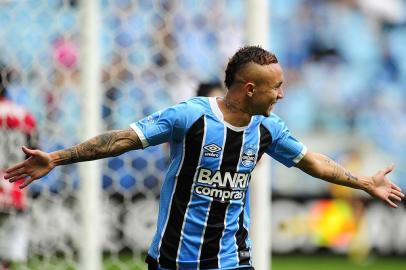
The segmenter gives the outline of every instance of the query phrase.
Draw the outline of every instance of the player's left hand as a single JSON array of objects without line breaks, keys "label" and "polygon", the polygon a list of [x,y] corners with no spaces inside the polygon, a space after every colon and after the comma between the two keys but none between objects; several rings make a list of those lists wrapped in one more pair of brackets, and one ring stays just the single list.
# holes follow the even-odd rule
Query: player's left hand
[{"label": "player's left hand", "polygon": [[400,188],[387,179],[386,175],[393,171],[395,165],[391,165],[379,171],[374,175],[370,177],[370,182],[368,187],[366,190],[370,195],[383,201],[393,208],[397,208],[399,204],[405,196]]}]

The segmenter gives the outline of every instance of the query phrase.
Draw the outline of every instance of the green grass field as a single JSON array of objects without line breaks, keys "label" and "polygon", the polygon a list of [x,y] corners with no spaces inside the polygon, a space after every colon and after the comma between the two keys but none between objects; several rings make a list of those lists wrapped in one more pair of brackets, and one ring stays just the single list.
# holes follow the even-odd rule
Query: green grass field
[{"label": "green grass field", "polygon": [[328,255],[329,256],[307,256],[301,255],[299,256],[274,256],[272,259],[272,270],[385,270],[406,269],[406,258],[398,257],[381,257],[371,258],[361,263],[356,263],[349,260],[345,257]]},{"label": "green grass field", "polygon": [[[297,255],[293,256],[272,256],[272,270],[396,270],[401,270],[406,269],[406,257],[377,257],[371,258],[361,263],[355,263],[342,256],[324,255],[319,256],[311,255],[307,256],[303,255]],[[146,266],[142,259],[135,259],[127,256],[123,256],[119,259],[115,258],[105,258],[103,266],[103,270],[147,270]],[[76,268],[62,259],[53,259],[44,265],[37,260],[30,260],[27,266],[15,265],[10,269],[17,270],[23,269],[38,270],[56,269],[71,270],[76,270]]]}]

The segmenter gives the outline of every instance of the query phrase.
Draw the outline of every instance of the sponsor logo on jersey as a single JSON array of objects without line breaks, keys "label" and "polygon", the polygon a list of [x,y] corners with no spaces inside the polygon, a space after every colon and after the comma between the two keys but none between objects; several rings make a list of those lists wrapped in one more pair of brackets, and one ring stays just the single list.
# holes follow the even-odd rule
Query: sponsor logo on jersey
[{"label": "sponsor logo on jersey", "polygon": [[248,168],[252,167],[255,163],[256,159],[256,156],[257,152],[255,147],[253,146],[249,146],[244,149],[243,154],[241,160],[241,162],[243,166]]},{"label": "sponsor logo on jersey", "polygon": [[200,168],[198,174],[197,180],[194,189],[195,193],[211,197],[216,200],[225,201],[236,200],[240,200],[244,198],[246,190],[248,186],[250,178],[250,173],[226,172],[218,170],[214,172],[209,169],[205,168]]},{"label": "sponsor logo on jersey", "polygon": [[205,151],[204,150],[204,155],[205,157],[209,157],[218,158],[220,156],[220,152],[222,149],[221,147],[213,143],[211,144],[206,145],[203,147]]}]

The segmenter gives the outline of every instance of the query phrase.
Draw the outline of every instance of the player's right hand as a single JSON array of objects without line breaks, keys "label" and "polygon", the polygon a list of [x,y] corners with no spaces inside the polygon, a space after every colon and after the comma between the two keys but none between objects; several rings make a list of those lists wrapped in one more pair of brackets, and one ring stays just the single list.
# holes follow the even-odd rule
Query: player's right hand
[{"label": "player's right hand", "polygon": [[19,186],[20,189],[24,188],[33,182],[33,181],[42,177],[49,173],[55,166],[52,164],[51,159],[48,153],[38,150],[33,150],[23,146],[22,149],[25,154],[29,157],[22,162],[16,164],[5,171],[4,179],[12,183],[23,178],[24,180],[23,184]]}]

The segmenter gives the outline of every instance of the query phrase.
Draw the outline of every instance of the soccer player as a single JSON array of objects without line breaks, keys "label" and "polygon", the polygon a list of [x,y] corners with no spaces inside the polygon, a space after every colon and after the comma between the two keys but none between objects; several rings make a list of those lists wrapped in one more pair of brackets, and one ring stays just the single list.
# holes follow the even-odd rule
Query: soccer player
[{"label": "soccer player", "polygon": [[[0,183],[0,270],[9,269],[11,262],[23,262],[27,260],[28,244],[28,227],[26,198],[24,190],[19,189],[20,181],[13,181],[13,183],[8,183],[2,180]],[[4,170],[9,166],[25,159],[24,153],[15,150],[23,144],[27,144],[31,147],[35,147],[36,143],[36,126],[34,117],[23,108],[15,104],[7,99],[7,86],[11,78],[12,71],[5,65],[0,62],[0,179],[3,179]]]},{"label": "soccer player", "polygon": [[7,169],[5,178],[12,182],[21,178],[26,178],[22,188],[51,171],[55,166],[120,155],[125,152],[163,143],[169,142],[171,149],[171,162],[161,192],[157,229],[146,259],[150,269],[253,269],[251,258],[251,244],[248,231],[250,221],[248,188],[251,172],[264,152],[286,166],[298,168],[306,173],[329,182],[363,190],[395,209],[405,196],[400,189],[385,177],[393,170],[392,164],[371,176],[355,175],[324,155],[310,151],[292,135],[282,120],[270,111],[283,96],[283,72],[275,55],[257,46],[247,46],[237,51],[228,63],[225,73],[225,86],[229,89],[223,98],[197,97],[157,112],[131,125],[129,129],[117,130],[102,134],[70,148],[49,153],[24,147],[23,152],[31,157]]}]

